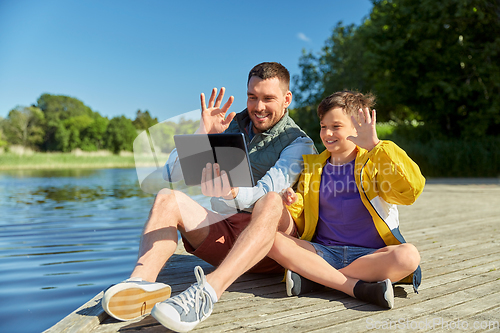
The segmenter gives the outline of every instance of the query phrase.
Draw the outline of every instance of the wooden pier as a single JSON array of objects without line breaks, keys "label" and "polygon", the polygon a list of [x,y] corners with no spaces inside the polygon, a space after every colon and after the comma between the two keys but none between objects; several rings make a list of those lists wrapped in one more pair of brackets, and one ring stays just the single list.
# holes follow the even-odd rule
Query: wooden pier
[{"label": "wooden pier", "polygon": [[[192,332],[245,332],[249,331],[270,332],[331,332],[420,331],[444,332],[455,331],[500,332],[500,179],[471,179],[463,180],[451,179],[447,180],[430,180],[421,196],[413,206],[400,207],[401,230],[407,241],[416,245],[421,254],[422,282],[417,295],[409,285],[395,285],[395,307],[391,310],[383,310],[375,306],[361,302],[342,293],[326,288],[322,291],[298,297],[287,297],[281,275],[259,275],[245,274],[232,285],[215,305],[213,314]],[[132,322],[120,322],[109,317],[102,309],[100,303],[101,293],[45,332],[89,332],[96,333],[119,332],[170,332],[149,315]],[[166,265],[157,281],[170,284],[174,295],[184,290],[196,281],[192,269],[199,264],[207,273],[214,268],[197,258],[179,251]]]}]

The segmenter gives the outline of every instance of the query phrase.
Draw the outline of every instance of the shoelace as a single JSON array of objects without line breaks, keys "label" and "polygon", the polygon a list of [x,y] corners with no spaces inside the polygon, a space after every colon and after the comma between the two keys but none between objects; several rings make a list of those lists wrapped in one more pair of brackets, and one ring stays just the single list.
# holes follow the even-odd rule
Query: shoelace
[{"label": "shoelace", "polygon": [[[206,280],[203,270],[200,266],[196,266],[194,271],[196,276],[197,282],[189,287],[186,291],[171,299],[171,301],[179,305],[184,311],[184,313],[189,313],[189,306],[193,306],[193,300],[196,314],[198,320],[200,317],[200,299],[202,300],[202,304],[210,303],[210,309],[213,302],[211,296],[204,289],[205,284]],[[202,316],[208,315],[205,310],[205,306],[201,307],[202,312]]]}]

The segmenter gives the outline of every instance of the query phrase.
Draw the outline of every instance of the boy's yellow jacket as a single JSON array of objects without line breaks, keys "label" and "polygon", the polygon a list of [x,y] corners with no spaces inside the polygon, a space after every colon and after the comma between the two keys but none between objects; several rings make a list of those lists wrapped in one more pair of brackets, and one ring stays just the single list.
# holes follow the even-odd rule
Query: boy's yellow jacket
[{"label": "boy's yellow jacket", "polygon": [[[396,205],[408,205],[413,204],[423,190],[425,182],[419,168],[402,149],[392,142],[388,141],[382,141],[370,151],[359,148],[355,161],[355,179],[363,203],[370,213],[377,231],[387,246],[406,243],[399,230],[399,219]],[[326,150],[318,155],[304,155],[304,169],[297,184],[297,201],[288,208],[297,226],[302,239],[310,241],[313,237],[316,229],[319,213],[319,189],[321,181],[321,174],[324,166],[330,157],[330,153]],[[419,267],[413,274],[399,282],[413,284],[415,292],[420,284],[421,272]]]}]

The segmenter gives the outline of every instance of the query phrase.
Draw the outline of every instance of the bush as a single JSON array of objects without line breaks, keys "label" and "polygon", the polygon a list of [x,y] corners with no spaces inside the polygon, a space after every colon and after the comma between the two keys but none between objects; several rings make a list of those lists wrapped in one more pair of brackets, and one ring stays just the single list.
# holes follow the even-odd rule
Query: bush
[{"label": "bush", "polygon": [[416,141],[406,139],[392,140],[399,146],[406,151],[409,156],[418,164],[424,176],[429,177],[500,177],[500,137],[491,137],[473,141],[468,141],[455,139],[449,140],[438,139],[434,140],[426,140],[426,142]]}]

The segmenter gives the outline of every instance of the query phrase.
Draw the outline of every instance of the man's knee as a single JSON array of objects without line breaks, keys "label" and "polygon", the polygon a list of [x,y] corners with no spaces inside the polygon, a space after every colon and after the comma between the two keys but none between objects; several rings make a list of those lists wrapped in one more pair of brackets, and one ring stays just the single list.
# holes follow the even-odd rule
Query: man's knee
[{"label": "man's knee", "polygon": [[395,262],[402,268],[410,272],[415,271],[420,263],[420,255],[416,247],[413,244],[405,243],[397,246],[394,252],[395,258]]},{"label": "man's knee", "polygon": [[159,216],[167,215],[170,217],[174,217],[179,209],[178,200],[181,193],[173,190],[167,189],[163,189],[158,192],[152,207],[150,214],[150,219],[152,215]]},{"label": "man's knee", "polygon": [[167,188],[163,188],[158,192],[156,197],[155,200],[155,204],[164,203],[165,201],[169,201],[175,198],[175,193],[173,193],[177,191],[175,191]]},{"label": "man's knee", "polygon": [[269,192],[266,194],[257,201],[255,206],[254,209],[263,209],[272,207],[276,208],[280,207],[281,208],[283,204],[283,202],[280,194],[276,192]]}]

